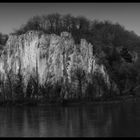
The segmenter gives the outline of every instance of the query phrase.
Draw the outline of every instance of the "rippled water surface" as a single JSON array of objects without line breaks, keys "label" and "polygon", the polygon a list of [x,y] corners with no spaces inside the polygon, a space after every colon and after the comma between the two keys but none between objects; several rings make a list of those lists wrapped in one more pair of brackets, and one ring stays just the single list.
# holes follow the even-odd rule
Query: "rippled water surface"
[{"label": "rippled water surface", "polygon": [[25,136],[41,137],[45,136],[46,137],[54,136],[61,137],[65,136],[68,137],[87,137],[85,136],[91,137],[120,136],[140,136],[140,101],[128,101],[130,102],[115,103],[111,104],[93,105],[77,105],[64,107],[60,106],[35,107],[0,107],[0,136],[27,137]]}]

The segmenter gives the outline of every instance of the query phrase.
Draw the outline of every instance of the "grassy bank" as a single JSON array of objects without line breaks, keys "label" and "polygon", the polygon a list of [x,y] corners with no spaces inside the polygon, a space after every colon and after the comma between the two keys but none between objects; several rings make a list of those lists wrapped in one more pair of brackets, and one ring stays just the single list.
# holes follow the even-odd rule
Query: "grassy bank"
[{"label": "grassy bank", "polygon": [[107,98],[102,98],[90,99],[86,98],[80,99],[69,99],[65,100],[67,99],[60,100],[62,99],[56,100],[50,100],[46,99],[40,100],[31,99],[27,100],[26,98],[26,100],[10,101],[0,101],[0,106],[45,106],[52,105],[50,106],[54,105],[55,107],[55,105],[66,106],[77,105],[92,104],[90,105],[95,104],[101,104],[114,103],[118,103],[130,101],[135,101],[140,99],[140,96],[126,95],[122,96],[118,96]]}]

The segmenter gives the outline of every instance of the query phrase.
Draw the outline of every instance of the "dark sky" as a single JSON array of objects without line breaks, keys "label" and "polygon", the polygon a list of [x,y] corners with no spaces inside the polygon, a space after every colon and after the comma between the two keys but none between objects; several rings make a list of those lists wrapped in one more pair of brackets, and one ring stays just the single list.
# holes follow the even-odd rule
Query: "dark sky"
[{"label": "dark sky", "polygon": [[140,3],[0,3],[0,32],[7,33],[9,33],[13,31],[13,29],[18,28],[21,26],[19,25],[26,23],[28,19],[35,15],[40,15],[44,14],[55,13],[57,12],[61,14],[67,14],[69,13],[75,16],[76,16],[80,15],[85,16],[90,19],[109,20],[113,22],[117,22],[124,26],[127,30],[132,30],[139,35],[140,35]]}]

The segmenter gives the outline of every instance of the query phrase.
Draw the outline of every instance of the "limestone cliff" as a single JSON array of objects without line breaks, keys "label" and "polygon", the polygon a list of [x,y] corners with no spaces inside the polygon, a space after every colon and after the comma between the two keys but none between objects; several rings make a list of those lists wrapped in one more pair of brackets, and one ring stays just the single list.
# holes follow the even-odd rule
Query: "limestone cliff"
[{"label": "limestone cliff", "polygon": [[[34,79],[36,86],[29,88],[32,89],[31,97],[33,92],[36,88],[36,96],[42,95],[43,90],[45,94],[55,94],[51,90],[55,88],[55,85],[59,85],[60,89],[57,89],[59,95],[64,98],[85,97],[89,91],[92,96],[101,96],[106,89],[110,89],[110,82],[109,77],[104,66],[97,63],[98,58],[93,55],[93,46],[84,39],[81,39],[80,45],[76,45],[72,36],[68,32],[64,32],[59,36],[52,34],[44,34],[40,32],[31,31],[19,36],[13,35],[9,36],[5,49],[1,54],[0,61],[0,69],[1,87],[1,91],[6,94],[4,98],[8,98],[7,93],[8,88],[10,92],[12,92],[10,97],[13,97],[15,93],[14,86],[19,83],[19,77],[21,77],[20,84],[22,83],[22,91],[25,98],[27,95],[27,90],[28,86],[32,79]],[[47,87],[51,87],[52,89],[47,90],[46,86]],[[105,87],[102,86],[105,85]]]}]

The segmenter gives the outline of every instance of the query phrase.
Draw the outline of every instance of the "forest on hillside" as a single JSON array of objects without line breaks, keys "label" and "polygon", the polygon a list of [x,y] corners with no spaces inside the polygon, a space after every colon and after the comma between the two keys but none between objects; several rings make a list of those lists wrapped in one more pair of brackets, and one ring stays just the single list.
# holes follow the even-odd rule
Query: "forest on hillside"
[{"label": "forest on hillside", "polygon": [[[137,66],[139,57],[137,51],[140,45],[140,37],[132,31],[128,31],[122,26],[118,23],[112,23],[111,21],[107,21],[90,20],[82,16],[75,17],[69,14],[67,15],[61,15],[57,13],[54,14],[38,16],[35,16],[31,18],[24,24],[18,29],[15,30],[10,34],[18,36],[25,34],[29,31],[39,31],[45,34],[52,34],[61,35],[62,32],[70,32],[74,40],[75,44],[80,44],[81,39],[86,39],[86,41],[92,44],[93,48],[93,53],[98,59],[98,65],[103,64],[106,68],[107,72],[109,75],[111,83],[115,82],[119,89],[119,95],[130,95],[128,94],[136,95],[134,90],[140,83],[140,70]],[[1,50],[5,45],[9,35],[0,34],[0,40]],[[114,96],[116,94],[110,93],[109,97],[110,96]],[[99,77],[96,79],[100,80]]]},{"label": "forest on hillside", "polygon": [[130,49],[139,46],[140,42],[140,37],[133,32],[134,31],[129,31],[127,30],[122,26],[118,23],[111,23],[113,22],[107,20],[103,21],[94,20],[90,20],[82,16],[75,17],[69,14],[67,15],[63,15],[63,16],[57,13],[55,14],[46,15],[40,16],[35,16],[30,19],[18,29],[17,29],[11,34],[16,34],[18,35],[23,34],[30,30],[36,30],[41,31],[45,33],[51,34],[54,33],[58,35],[60,35],[61,32],[65,31],[70,32],[75,40],[76,43],[79,43],[81,38],[85,38],[88,41],[94,45],[95,49],[102,49],[106,47],[114,47],[116,48],[121,46],[126,47]]},{"label": "forest on hillside", "polygon": [[[134,33],[136,32],[126,30],[124,26],[123,26],[118,23],[111,23],[113,22],[107,20],[103,21],[96,20],[90,20],[83,16],[79,16],[75,17],[69,14],[65,15],[61,15],[57,13],[52,14],[39,16],[35,16],[29,19],[27,23],[22,25],[19,29],[16,30],[12,33],[19,35],[25,33],[30,30],[37,30],[41,31],[45,33],[51,34],[53,33],[59,35],[64,31],[71,32],[72,36],[77,44],[81,41],[79,40],[83,38],[85,39],[93,45],[93,53],[94,53],[100,58],[100,62],[104,64],[105,65],[112,76],[113,79],[121,86],[123,86],[123,82],[127,81],[127,78],[132,80],[136,85],[137,81],[139,84],[139,73],[140,69],[138,61],[133,64],[132,62],[134,58],[129,54],[132,52],[136,52],[139,57],[140,36]],[[121,70],[115,68],[118,63],[121,67]],[[128,63],[123,63],[123,59]],[[129,65],[129,63],[132,63],[132,64],[133,65]]]}]

